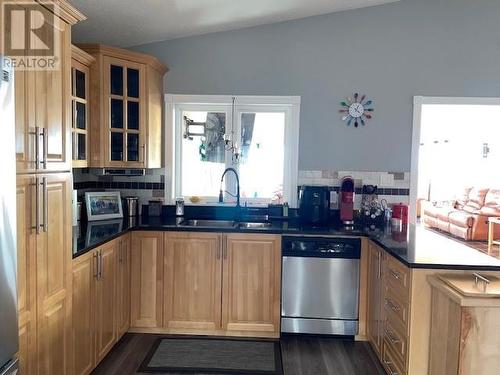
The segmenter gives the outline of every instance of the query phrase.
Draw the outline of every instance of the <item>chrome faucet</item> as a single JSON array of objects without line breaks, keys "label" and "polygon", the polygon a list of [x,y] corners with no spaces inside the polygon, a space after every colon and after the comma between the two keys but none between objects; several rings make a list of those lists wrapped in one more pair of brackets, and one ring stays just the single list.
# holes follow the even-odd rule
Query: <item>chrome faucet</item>
[{"label": "chrome faucet", "polygon": [[[237,191],[236,195],[237,201],[236,207],[240,207],[240,186],[239,177],[237,171],[233,168],[226,168],[221,177],[221,181],[219,197],[219,203],[223,203],[224,197],[224,193],[223,184],[226,173],[230,171],[233,172],[236,178],[237,184]],[[234,195],[228,192],[228,194],[233,196],[234,198]]]}]

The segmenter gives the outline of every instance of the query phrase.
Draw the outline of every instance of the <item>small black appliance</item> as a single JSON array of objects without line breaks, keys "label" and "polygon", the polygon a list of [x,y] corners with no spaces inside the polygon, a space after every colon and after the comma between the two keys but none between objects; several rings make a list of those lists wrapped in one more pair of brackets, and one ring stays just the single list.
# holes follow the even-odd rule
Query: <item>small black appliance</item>
[{"label": "small black appliance", "polygon": [[317,225],[326,225],[328,222],[330,211],[330,188],[327,186],[301,186],[299,192],[299,213],[301,220],[306,223]]}]

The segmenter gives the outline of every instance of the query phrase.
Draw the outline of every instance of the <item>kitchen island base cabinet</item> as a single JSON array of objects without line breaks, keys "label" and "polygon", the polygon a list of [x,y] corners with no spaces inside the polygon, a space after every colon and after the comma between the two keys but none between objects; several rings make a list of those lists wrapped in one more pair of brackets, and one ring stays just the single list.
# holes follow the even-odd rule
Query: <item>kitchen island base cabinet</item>
[{"label": "kitchen island base cabinet", "polygon": [[280,328],[281,264],[281,241],[280,236],[274,235],[248,234],[228,234],[223,242],[223,300],[222,329],[226,331],[247,331],[269,333],[279,336]]},{"label": "kitchen island base cabinet", "polygon": [[182,233],[165,233],[165,294],[164,327],[170,329],[221,330],[221,295],[222,257],[220,244],[223,236],[215,233],[194,233],[184,232]]},{"label": "kitchen island base cabinet", "polygon": [[163,232],[143,231],[132,232],[131,263],[131,330],[147,328],[161,328],[163,324],[163,279],[164,257]]},{"label": "kitchen island base cabinet", "polygon": [[[475,297],[458,291],[436,276],[432,276],[428,278],[432,286],[431,323],[429,370],[429,375],[473,375],[477,374],[486,375],[497,375],[500,370],[500,300],[489,290],[494,290],[495,286],[490,284],[482,294],[478,287]],[[470,279],[466,281],[462,278],[464,286],[473,285],[474,276],[470,274]]]}]

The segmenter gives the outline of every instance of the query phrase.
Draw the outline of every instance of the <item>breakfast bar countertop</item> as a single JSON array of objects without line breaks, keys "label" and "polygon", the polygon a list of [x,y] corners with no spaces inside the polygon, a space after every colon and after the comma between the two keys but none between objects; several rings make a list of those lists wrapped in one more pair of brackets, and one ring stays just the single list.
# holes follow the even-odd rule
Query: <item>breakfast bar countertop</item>
[{"label": "breakfast bar countertop", "polygon": [[82,222],[77,226],[73,227],[73,259],[129,231],[135,230],[170,231],[190,231],[240,233],[263,233],[289,235],[348,236],[361,237],[367,237],[408,267],[413,268],[469,270],[500,271],[500,259],[486,254],[468,246],[463,242],[449,238],[424,228],[419,225],[410,225],[402,232],[391,231],[390,227],[384,228],[366,228],[361,225],[357,225],[352,228],[346,228],[335,224],[324,227],[315,227],[303,225],[296,221],[271,221],[269,226],[262,228],[243,228],[238,226],[222,228],[195,227],[180,225],[181,220],[174,217],[134,217],[121,219],[88,222]]}]

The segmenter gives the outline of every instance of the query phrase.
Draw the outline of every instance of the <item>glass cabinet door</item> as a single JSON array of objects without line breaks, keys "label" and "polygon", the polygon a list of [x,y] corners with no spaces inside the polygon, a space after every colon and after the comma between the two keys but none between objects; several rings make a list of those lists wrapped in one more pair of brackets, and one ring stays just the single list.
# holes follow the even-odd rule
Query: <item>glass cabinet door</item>
[{"label": "glass cabinet door", "polygon": [[132,63],[113,58],[106,58],[108,69],[109,88],[107,94],[109,98],[109,157],[113,165],[134,166],[140,167],[145,165],[144,126],[143,120],[145,108],[143,103],[145,68],[140,64]]},{"label": "glass cabinet door", "polygon": [[72,109],[72,150],[73,167],[88,167],[88,108],[88,85],[89,69],[88,67],[73,59],[72,62],[72,83],[71,87]]}]

